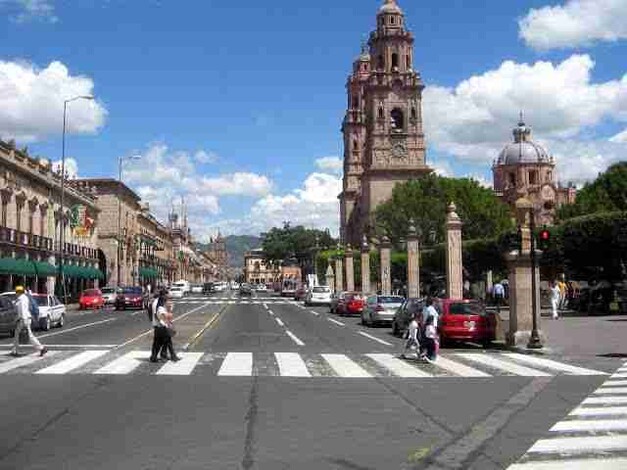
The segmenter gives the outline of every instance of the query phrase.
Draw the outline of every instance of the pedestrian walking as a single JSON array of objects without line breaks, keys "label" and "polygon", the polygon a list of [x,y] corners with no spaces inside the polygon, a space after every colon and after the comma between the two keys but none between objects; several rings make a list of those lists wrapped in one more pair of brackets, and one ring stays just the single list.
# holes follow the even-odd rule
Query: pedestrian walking
[{"label": "pedestrian walking", "polygon": [[505,291],[503,284],[501,282],[497,282],[493,287],[493,294],[497,309],[497,312],[500,313],[501,307],[504,303]]},{"label": "pedestrian walking", "polygon": [[560,299],[561,292],[557,281],[553,281],[551,288],[551,297],[552,319],[558,319],[559,317],[558,310]]},{"label": "pedestrian walking", "polygon": [[176,333],[173,322],[173,304],[171,300],[167,300],[164,309],[158,312],[161,316],[166,327],[166,333],[163,339],[163,343],[161,347],[160,357],[166,361],[168,358],[168,352],[171,361],[176,362],[180,360],[176,353],[175,353],[172,340]]},{"label": "pedestrian walking", "polygon": [[558,280],[558,285],[560,292],[559,302],[558,309],[560,310],[564,310],[566,306],[567,285],[563,277],[559,282]]},{"label": "pedestrian walking", "polygon": [[43,356],[48,352],[48,349],[40,343],[38,339],[33,335],[31,327],[32,318],[31,307],[31,302],[29,298],[26,294],[23,286],[18,286],[14,289],[17,296],[15,304],[18,314],[18,319],[15,330],[13,348],[11,352],[11,356],[19,356],[19,341],[20,335],[23,330],[26,330],[30,344]]},{"label": "pedestrian walking", "polygon": [[158,362],[158,355],[163,346],[166,342],[167,332],[167,326],[165,322],[165,305],[167,298],[167,293],[163,289],[153,301],[150,308],[153,331],[153,342],[151,350],[150,362]]},{"label": "pedestrian walking", "polygon": [[433,298],[428,298],[423,309],[422,314],[422,327],[423,333],[428,319],[432,316],[434,326],[437,330],[439,319],[439,314],[437,310],[434,305],[434,301]]},{"label": "pedestrian walking", "polygon": [[417,319],[417,314],[414,314],[406,332],[405,339],[406,339],[403,350],[401,354],[401,358],[406,359],[408,352],[412,352],[418,359],[420,349],[419,334],[419,325]]},{"label": "pedestrian walking", "polygon": [[437,330],[434,324],[435,320],[433,316],[429,316],[425,323],[423,341],[423,348],[422,352],[421,357],[430,361],[435,361],[437,357],[437,353],[439,348]]}]

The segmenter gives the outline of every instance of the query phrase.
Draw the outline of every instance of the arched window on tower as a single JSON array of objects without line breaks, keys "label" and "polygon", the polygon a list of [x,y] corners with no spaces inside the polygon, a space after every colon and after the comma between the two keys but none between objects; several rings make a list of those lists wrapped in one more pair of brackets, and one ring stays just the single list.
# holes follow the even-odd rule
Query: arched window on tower
[{"label": "arched window on tower", "polygon": [[391,16],[393,17],[390,17],[390,24],[395,24],[395,17]]},{"label": "arched window on tower", "polygon": [[393,130],[399,132],[403,131],[404,127],[404,118],[403,111],[398,108],[394,108],[391,113],[391,125]]},{"label": "arched window on tower", "polygon": [[412,107],[411,110],[411,118],[412,120],[416,120],[417,118],[417,111],[415,107]]},{"label": "arched window on tower", "polygon": [[353,140],[353,150],[355,151],[359,150],[359,145],[357,140],[355,140],[357,139]]},{"label": "arched window on tower", "polygon": [[384,110],[382,106],[380,106],[379,105],[377,114],[379,119],[383,119],[384,117]]},{"label": "arched window on tower", "polygon": [[392,56],[392,70],[398,70],[399,64],[399,57],[398,53],[393,53]]},{"label": "arched window on tower", "polygon": [[358,108],[359,106],[359,99],[357,95],[353,95],[352,98],[352,107],[354,108]]},{"label": "arched window on tower", "polygon": [[406,56],[406,66],[407,70],[410,70],[411,68],[411,57],[408,53]]},{"label": "arched window on tower", "polygon": [[379,55],[378,57],[377,68],[380,70],[384,69],[384,60],[383,55]]}]

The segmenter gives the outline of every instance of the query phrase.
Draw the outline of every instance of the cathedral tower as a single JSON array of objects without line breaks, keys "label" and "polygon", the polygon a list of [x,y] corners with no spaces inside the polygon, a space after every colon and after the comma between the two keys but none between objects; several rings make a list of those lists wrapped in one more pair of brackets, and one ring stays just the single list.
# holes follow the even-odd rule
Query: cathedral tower
[{"label": "cathedral tower", "polygon": [[424,87],[420,75],[413,68],[413,34],[406,29],[405,16],[395,0],[386,0],[377,15],[377,29],[370,34],[368,46],[354,62],[353,71],[347,82],[348,107],[342,126],[344,141],[344,168],[343,191],[340,195],[340,221],[342,241],[358,245],[363,234],[370,230],[372,214],[376,207],[390,198],[395,185],[431,172],[425,162],[425,144],[422,123],[421,99]]}]

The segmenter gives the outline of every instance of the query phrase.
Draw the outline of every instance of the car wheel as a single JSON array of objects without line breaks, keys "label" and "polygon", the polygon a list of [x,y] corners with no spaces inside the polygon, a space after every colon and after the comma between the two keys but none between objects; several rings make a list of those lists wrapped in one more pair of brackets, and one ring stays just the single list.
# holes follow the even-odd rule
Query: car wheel
[{"label": "car wheel", "polygon": [[51,321],[49,316],[47,316],[44,321],[42,325],[42,330],[47,331],[49,331],[51,327]]},{"label": "car wheel", "polygon": [[62,328],[64,325],[65,314],[62,314],[57,324],[58,329],[59,328]]},{"label": "car wheel", "polygon": [[364,317],[362,315],[361,320],[360,322],[362,326],[366,326],[366,322]]},{"label": "car wheel", "polygon": [[15,336],[15,330],[10,330],[9,333],[9,337],[12,338]]},{"label": "car wheel", "polygon": [[397,322],[393,322],[392,326],[392,330],[393,336],[394,336],[398,337],[400,332],[397,324],[395,323]]},{"label": "car wheel", "polygon": [[490,348],[492,344],[492,340],[490,339],[483,339],[481,342],[482,347],[485,349]]}]

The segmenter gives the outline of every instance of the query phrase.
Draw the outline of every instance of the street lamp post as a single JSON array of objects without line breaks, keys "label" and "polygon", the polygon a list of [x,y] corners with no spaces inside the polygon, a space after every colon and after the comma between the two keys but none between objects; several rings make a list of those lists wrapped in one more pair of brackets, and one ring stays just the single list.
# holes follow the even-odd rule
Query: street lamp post
[{"label": "street lamp post", "polygon": [[127,157],[119,156],[118,161],[119,165],[117,199],[118,197],[117,232],[117,281],[116,283],[117,287],[120,287],[121,269],[121,252],[122,248],[121,231],[121,201],[122,183],[123,161],[138,160],[142,157],[138,155],[134,155]]},{"label": "street lamp post", "polygon": [[537,266],[536,246],[535,239],[535,211],[532,205],[529,212],[530,216],[530,242],[531,272],[532,276],[531,280],[532,298],[532,332],[527,347],[530,349],[541,349],[543,346],[538,329],[538,315],[537,288],[536,272]]},{"label": "street lamp post", "polygon": [[60,222],[59,245],[59,251],[58,255],[59,259],[59,277],[62,284],[63,302],[67,304],[67,297],[64,272],[63,268],[64,256],[64,251],[65,219],[64,213],[65,197],[65,149],[67,114],[67,105],[71,102],[81,99],[86,100],[92,100],[95,98],[90,95],[80,95],[64,101],[63,114],[62,143],[61,174],[60,212],[61,217]]}]

